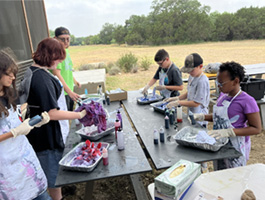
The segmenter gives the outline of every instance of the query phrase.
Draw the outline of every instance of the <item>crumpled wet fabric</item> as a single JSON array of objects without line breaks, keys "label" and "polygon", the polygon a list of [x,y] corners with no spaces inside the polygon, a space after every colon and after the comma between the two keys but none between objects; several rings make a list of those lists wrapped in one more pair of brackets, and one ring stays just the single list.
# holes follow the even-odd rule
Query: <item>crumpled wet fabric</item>
[{"label": "crumpled wet fabric", "polygon": [[75,112],[79,112],[85,109],[87,113],[82,119],[79,119],[80,123],[82,123],[86,128],[86,126],[90,126],[94,124],[98,129],[98,133],[99,133],[106,130],[107,126],[106,119],[106,115],[105,111],[102,107],[100,103],[92,101],[88,104],[83,104],[76,109]]}]

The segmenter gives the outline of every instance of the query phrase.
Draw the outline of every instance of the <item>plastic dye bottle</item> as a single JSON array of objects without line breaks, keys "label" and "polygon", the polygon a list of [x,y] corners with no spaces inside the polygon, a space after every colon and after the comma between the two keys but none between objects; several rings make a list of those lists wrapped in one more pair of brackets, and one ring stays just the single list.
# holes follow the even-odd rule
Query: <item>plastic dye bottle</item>
[{"label": "plastic dye bottle", "polygon": [[178,123],[182,123],[182,106],[180,105],[178,105],[177,110],[177,121]]},{"label": "plastic dye bottle", "polygon": [[165,128],[168,129],[169,129],[169,118],[166,114],[165,119]]},{"label": "plastic dye bottle", "polygon": [[174,121],[174,118],[172,110],[170,110],[169,115],[169,119],[170,125],[173,125]]},{"label": "plastic dye bottle", "polygon": [[160,142],[164,143],[164,137],[165,139],[164,132],[164,128],[161,126],[159,130],[160,136]]},{"label": "plastic dye bottle", "polygon": [[116,116],[116,118],[118,118],[120,122],[120,126],[122,130],[123,129],[123,125],[122,118],[120,111],[118,109]]},{"label": "plastic dye bottle", "polygon": [[118,150],[124,150],[124,139],[123,132],[121,128],[119,128],[117,134],[117,140],[118,146]]},{"label": "plastic dye bottle", "polygon": [[165,115],[169,117],[169,111],[167,107],[165,110]]},{"label": "plastic dye bottle", "polygon": [[108,95],[106,99],[107,105],[110,105],[110,99]]},{"label": "plastic dye bottle", "polygon": [[189,110],[189,117],[193,126],[194,125],[196,124],[196,121],[195,121],[193,113]]},{"label": "plastic dye bottle", "polygon": [[173,122],[175,122],[176,118],[176,108],[174,107],[172,108],[173,118]]},{"label": "plastic dye bottle", "polygon": [[108,150],[105,148],[104,147],[102,151],[103,165],[105,165],[105,166],[109,164],[108,159]]},{"label": "plastic dye bottle", "polygon": [[117,132],[120,127],[120,122],[118,118],[117,118],[114,124],[115,128],[115,139],[117,139]]},{"label": "plastic dye bottle", "polygon": [[153,132],[154,136],[154,144],[158,144],[158,139],[159,135],[158,137],[158,132],[155,128],[154,130],[154,134]]}]

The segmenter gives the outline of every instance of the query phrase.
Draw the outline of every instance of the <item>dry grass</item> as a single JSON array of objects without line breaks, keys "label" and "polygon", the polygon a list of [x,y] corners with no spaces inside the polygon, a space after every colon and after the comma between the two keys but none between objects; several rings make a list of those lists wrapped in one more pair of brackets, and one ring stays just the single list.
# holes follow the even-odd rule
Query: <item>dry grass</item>
[{"label": "dry grass", "polygon": [[[244,65],[245,64],[265,63],[265,40],[248,40],[244,41],[218,42],[203,43],[187,45],[156,46],[132,46],[122,47],[115,45],[102,45],[80,46],[69,47],[70,52],[74,65],[76,69],[83,64],[105,62],[103,63],[115,62],[124,54],[130,52],[136,55],[139,59],[145,56],[153,61],[153,58],[158,49],[164,48],[168,51],[172,61],[178,66],[182,66],[185,58],[189,54],[195,52],[199,53],[204,60],[204,64],[215,62],[235,61]],[[155,64],[147,71],[140,71],[135,74],[123,74],[116,76],[107,76],[107,89],[121,88],[127,90],[135,90],[142,87],[151,79],[157,68]]]}]

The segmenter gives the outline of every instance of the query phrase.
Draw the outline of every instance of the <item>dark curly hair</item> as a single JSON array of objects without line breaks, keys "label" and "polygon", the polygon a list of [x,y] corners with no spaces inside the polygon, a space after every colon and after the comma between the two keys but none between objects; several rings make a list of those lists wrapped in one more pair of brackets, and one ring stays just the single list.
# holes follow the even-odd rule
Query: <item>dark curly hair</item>
[{"label": "dark curly hair", "polygon": [[226,62],[221,64],[219,70],[219,72],[229,71],[228,72],[230,76],[230,80],[234,80],[237,76],[239,79],[241,83],[244,79],[245,73],[244,67],[238,63],[237,63],[233,61],[230,62]]}]

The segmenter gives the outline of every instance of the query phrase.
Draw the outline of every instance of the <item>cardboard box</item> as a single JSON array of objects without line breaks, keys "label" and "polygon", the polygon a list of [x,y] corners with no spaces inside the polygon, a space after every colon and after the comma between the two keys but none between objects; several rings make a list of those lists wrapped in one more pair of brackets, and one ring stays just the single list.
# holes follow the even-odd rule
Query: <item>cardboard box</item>
[{"label": "cardboard box", "polygon": [[105,91],[107,92],[105,94],[107,99],[107,96],[109,96],[110,100],[110,102],[115,101],[127,100],[127,91],[123,90],[113,90],[109,91]]},{"label": "cardboard box", "polygon": [[181,160],[175,164],[155,178],[155,190],[158,192],[155,192],[155,198],[156,196],[158,200],[161,196],[165,196],[165,197],[178,200],[194,181],[195,179],[201,175],[201,168],[200,164],[195,163],[185,160]]}]

